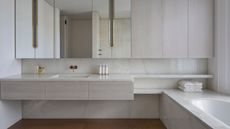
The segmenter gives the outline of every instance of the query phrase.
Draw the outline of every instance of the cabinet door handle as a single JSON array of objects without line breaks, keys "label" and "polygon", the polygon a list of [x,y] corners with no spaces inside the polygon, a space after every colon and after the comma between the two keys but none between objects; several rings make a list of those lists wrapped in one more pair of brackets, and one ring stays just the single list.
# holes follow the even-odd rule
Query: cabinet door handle
[{"label": "cabinet door handle", "polygon": [[33,39],[32,44],[33,48],[37,48],[38,47],[37,40],[37,32],[38,18],[38,0],[32,0],[32,25]]},{"label": "cabinet door handle", "polygon": [[109,31],[110,36],[109,34],[110,38],[109,36],[110,42],[110,47],[113,47],[114,45],[113,41],[114,39],[114,34],[113,36],[114,32],[113,33],[114,29],[114,15],[115,11],[114,13],[115,10],[114,3],[115,5],[114,0],[109,0],[109,26],[110,30],[109,28],[110,33]]}]

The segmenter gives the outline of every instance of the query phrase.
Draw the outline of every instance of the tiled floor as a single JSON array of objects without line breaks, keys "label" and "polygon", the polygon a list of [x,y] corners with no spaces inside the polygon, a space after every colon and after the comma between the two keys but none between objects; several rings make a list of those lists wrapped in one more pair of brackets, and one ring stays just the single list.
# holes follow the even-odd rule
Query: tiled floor
[{"label": "tiled floor", "polygon": [[144,119],[133,120],[135,119],[129,120],[118,119],[116,120],[23,120],[19,122],[10,128],[8,129],[166,129],[160,120]]}]

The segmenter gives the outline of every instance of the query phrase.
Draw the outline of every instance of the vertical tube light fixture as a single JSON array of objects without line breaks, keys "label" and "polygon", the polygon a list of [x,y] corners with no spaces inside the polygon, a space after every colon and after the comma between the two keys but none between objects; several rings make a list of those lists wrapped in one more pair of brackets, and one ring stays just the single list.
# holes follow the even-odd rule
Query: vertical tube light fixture
[{"label": "vertical tube light fixture", "polygon": [[110,41],[109,39],[110,43],[110,47],[113,47],[114,45],[114,34],[113,36],[114,32],[114,11],[115,9],[114,4],[114,0],[109,0],[109,37]]}]

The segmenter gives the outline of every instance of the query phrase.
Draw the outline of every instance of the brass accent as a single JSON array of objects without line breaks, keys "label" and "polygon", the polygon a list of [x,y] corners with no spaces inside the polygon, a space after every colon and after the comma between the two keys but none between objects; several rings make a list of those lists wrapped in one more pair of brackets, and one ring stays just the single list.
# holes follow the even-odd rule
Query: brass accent
[{"label": "brass accent", "polygon": [[45,67],[39,66],[40,65],[36,66],[36,73],[39,75],[43,74],[45,71]]},{"label": "brass accent", "polygon": [[78,70],[78,66],[76,65],[71,65],[69,68],[74,72],[77,68]]},{"label": "brass accent", "polygon": [[37,40],[37,33],[38,19],[38,0],[32,0],[32,27],[33,39],[32,44],[33,48],[37,48],[38,47]]},{"label": "brass accent", "polygon": [[109,26],[110,30],[109,28],[110,33],[109,31],[110,35],[110,39],[109,37],[110,41],[110,46],[113,47],[114,47],[114,34],[113,36],[114,32],[113,33],[114,29],[114,20],[113,22],[114,18],[114,9],[115,11],[114,3],[115,5],[114,0],[109,0]]}]

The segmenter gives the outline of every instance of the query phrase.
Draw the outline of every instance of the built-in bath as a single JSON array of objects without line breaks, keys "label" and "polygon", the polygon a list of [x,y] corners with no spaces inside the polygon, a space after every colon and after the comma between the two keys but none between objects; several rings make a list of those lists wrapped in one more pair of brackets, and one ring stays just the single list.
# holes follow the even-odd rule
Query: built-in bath
[{"label": "built-in bath", "polygon": [[192,101],[192,103],[193,105],[209,115],[211,116],[209,117],[214,117],[214,119],[216,119],[222,122],[230,127],[230,111],[229,113],[230,107],[230,102],[222,101],[224,100],[212,99],[199,99],[201,100],[196,100]]}]

